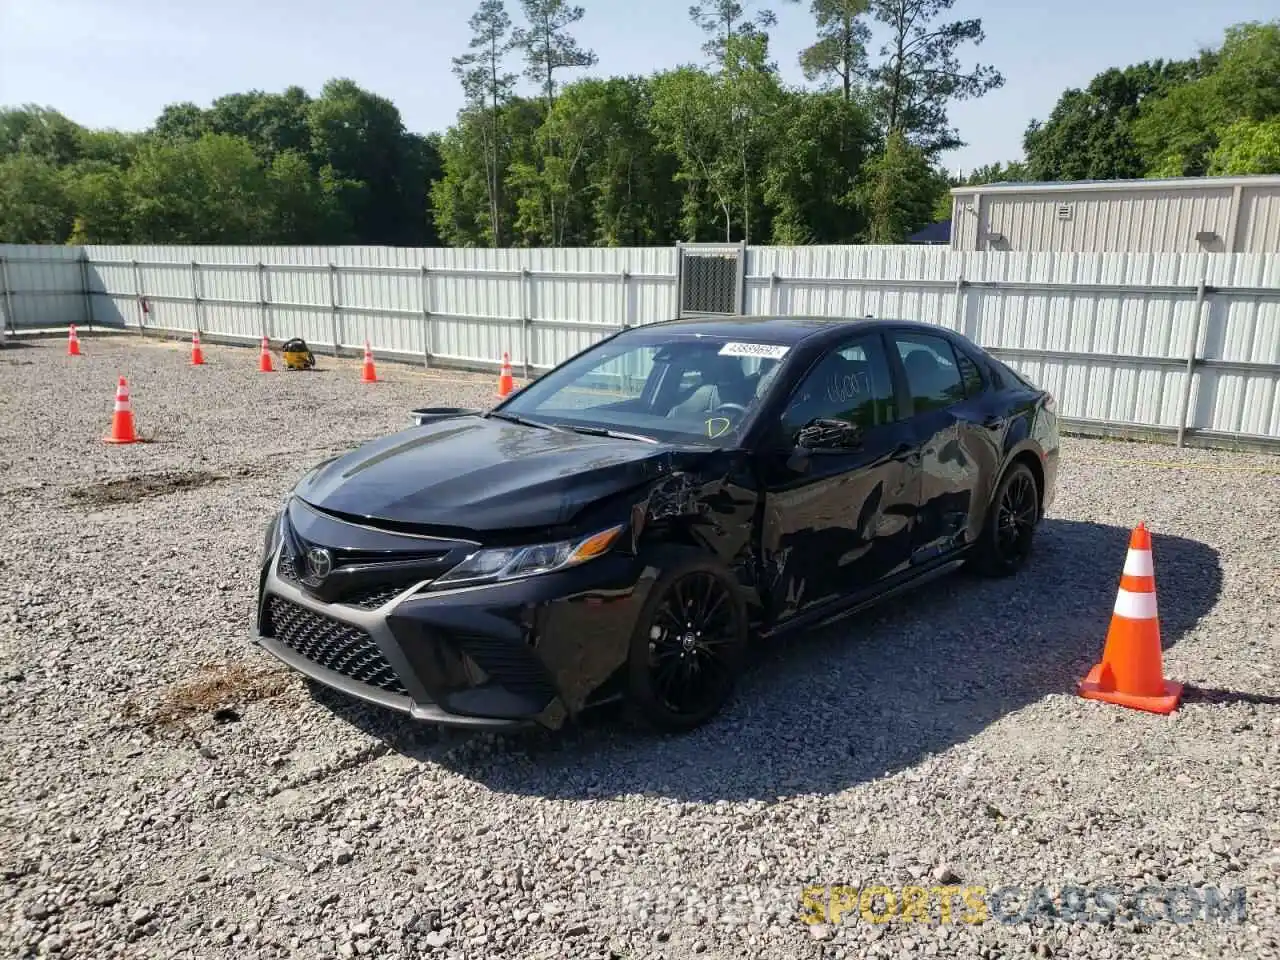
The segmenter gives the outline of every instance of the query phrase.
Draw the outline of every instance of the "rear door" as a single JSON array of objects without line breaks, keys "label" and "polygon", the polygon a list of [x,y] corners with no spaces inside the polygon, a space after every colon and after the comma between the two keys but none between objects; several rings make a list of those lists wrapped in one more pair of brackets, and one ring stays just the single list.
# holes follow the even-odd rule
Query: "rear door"
[{"label": "rear door", "polygon": [[890,331],[891,359],[897,364],[910,398],[910,425],[920,452],[920,478],[919,497],[910,552],[912,565],[926,564],[962,547],[979,534],[998,467],[1002,421],[991,414],[984,397],[987,388],[977,364],[945,335],[903,330]]},{"label": "rear door", "polygon": [[[886,342],[878,331],[855,336],[827,352],[805,375],[784,406],[776,432],[776,448],[764,456],[765,514],[762,545],[766,585],[773,621],[779,622],[827,605],[838,606],[842,600],[907,567],[911,546],[911,523],[919,488],[918,462],[911,426],[902,415],[902,404],[893,379]],[[863,429],[862,444],[856,449],[815,453],[801,466],[790,460],[799,429],[817,418],[849,420]]]}]

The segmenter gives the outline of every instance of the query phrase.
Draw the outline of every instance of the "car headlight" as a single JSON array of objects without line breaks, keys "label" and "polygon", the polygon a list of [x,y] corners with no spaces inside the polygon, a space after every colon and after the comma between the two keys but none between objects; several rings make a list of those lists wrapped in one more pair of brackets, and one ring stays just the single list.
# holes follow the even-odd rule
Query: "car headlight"
[{"label": "car headlight", "polygon": [[482,549],[437,579],[432,586],[441,586],[480,582],[496,582],[552,572],[578,565],[605,554],[612,546],[626,526],[618,525],[577,540],[570,540],[526,546]]}]

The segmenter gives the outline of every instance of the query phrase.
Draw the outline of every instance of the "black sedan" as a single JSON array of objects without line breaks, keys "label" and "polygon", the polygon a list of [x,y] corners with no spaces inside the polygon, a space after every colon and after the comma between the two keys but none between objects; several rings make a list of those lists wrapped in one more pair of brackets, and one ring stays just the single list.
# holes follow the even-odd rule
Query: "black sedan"
[{"label": "black sedan", "polygon": [[261,560],[257,641],[266,651],[321,684],[427,721],[478,728],[536,723],[554,729],[592,706],[621,699],[636,717],[661,730],[689,729],[713,717],[728,701],[752,641],[829,622],[968,563],[991,576],[1015,573],[1027,560],[1035,529],[1054,496],[1059,432],[1053,398],[957,333],[920,322],[802,318],[671,321],[625,330],[580,353],[487,412],[455,409],[415,410],[417,424],[318,465],[302,478],[266,531]]}]

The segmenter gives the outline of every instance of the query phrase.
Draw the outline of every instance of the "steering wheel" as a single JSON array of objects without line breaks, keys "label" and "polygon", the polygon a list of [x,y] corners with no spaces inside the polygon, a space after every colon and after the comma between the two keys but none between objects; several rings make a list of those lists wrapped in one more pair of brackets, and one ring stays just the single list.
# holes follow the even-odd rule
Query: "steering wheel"
[{"label": "steering wheel", "polygon": [[[734,417],[719,415],[724,411],[733,411],[745,415],[747,409],[740,404],[732,403],[721,403],[716,406],[706,420],[708,435],[713,438],[720,436],[726,433],[733,427]],[[719,429],[713,429],[713,425],[724,425]]]}]

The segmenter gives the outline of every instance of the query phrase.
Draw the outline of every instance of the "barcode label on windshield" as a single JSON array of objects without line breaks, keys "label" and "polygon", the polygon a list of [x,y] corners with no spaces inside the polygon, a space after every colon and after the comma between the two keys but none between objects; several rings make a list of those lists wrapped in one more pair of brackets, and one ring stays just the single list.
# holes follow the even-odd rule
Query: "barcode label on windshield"
[{"label": "barcode label on windshield", "polygon": [[723,345],[718,354],[725,356],[750,357],[765,358],[779,360],[783,358],[790,348],[784,345],[759,343],[730,342]]}]

